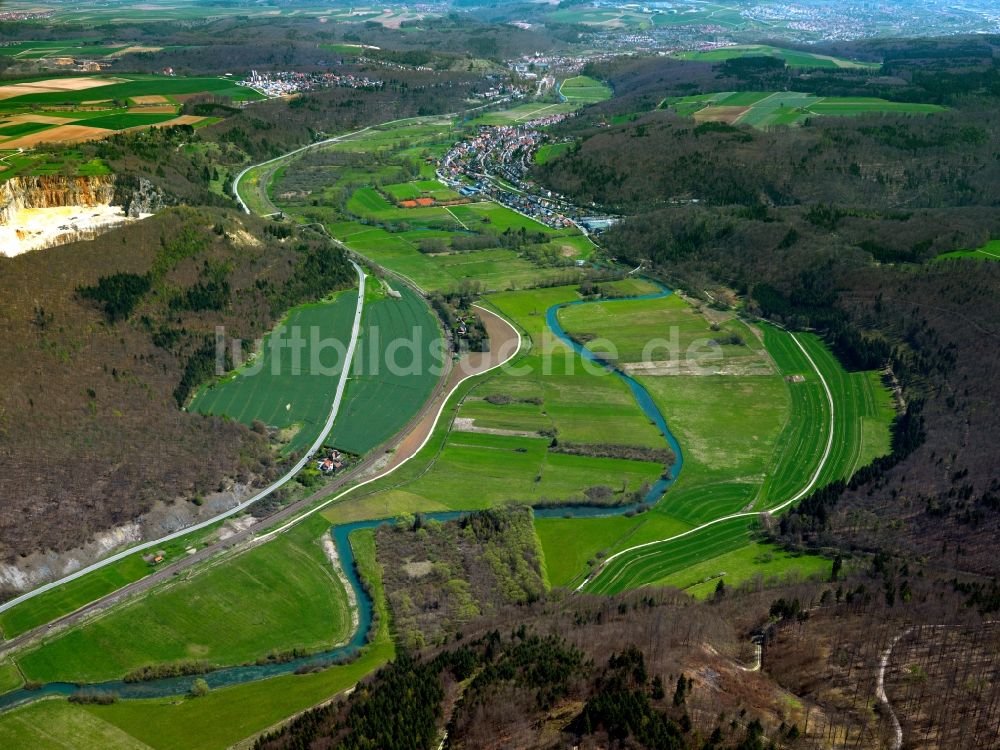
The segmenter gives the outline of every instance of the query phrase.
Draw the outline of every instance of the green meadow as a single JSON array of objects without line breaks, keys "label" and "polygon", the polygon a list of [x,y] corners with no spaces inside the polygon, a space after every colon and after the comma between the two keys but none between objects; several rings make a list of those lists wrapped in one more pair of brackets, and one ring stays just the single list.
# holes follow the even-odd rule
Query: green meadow
[{"label": "green meadow", "polygon": [[198,658],[216,665],[238,664],[292,648],[323,650],[348,637],[352,628],[346,594],[320,543],[328,527],[321,519],[313,519],[261,546],[226,559],[184,579],[166,584],[124,605],[48,639],[15,658],[27,678],[39,681],[70,681],[93,682],[121,677],[128,671],[147,665]]},{"label": "green meadow", "polygon": [[375,557],[374,533],[369,529],[350,535],[359,571],[369,583],[377,615],[378,626],[361,655],[354,661],[311,674],[283,676],[212,691],[202,698],[171,697],[162,699],[125,701],[107,706],[77,706],[60,701],[47,701],[15,710],[0,716],[0,744],[5,747],[74,749],[80,746],[80,738],[95,737],[96,746],[126,750],[154,747],[158,750],[212,750],[233,745],[354,685],[394,656],[394,648],[389,632],[389,614],[381,583],[381,572]]},{"label": "green meadow", "polygon": [[260,353],[251,361],[218,381],[199,390],[188,409],[205,414],[226,416],[248,425],[258,421],[281,430],[286,451],[300,451],[310,446],[319,434],[329,415],[350,337],[357,300],[357,292],[349,291],[337,294],[332,300],[296,307],[263,341]]},{"label": "green meadow", "polygon": [[707,319],[679,296],[672,295],[661,299],[597,302],[592,304],[572,306],[560,310],[559,319],[566,332],[595,352],[605,355],[615,354],[614,359],[621,363],[638,363],[662,360],[699,361],[709,370],[719,367],[756,369],[769,373],[772,369],[762,344],[743,323],[737,320],[728,321],[713,328]]},{"label": "green meadow", "polygon": [[[889,426],[894,414],[890,395],[873,372],[847,373],[816,335],[791,334],[771,326],[763,326],[764,341],[780,375],[769,385],[763,381],[744,383],[745,396],[722,396],[713,406],[710,378],[701,378],[699,384],[672,384],[684,378],[643,378],[684,448],[685,465],[678,480],[648,517],[662,512],[697,526],[727,515],[759,511],[782,504],[810,486],[817,488],[835,479],[846,479],[859,468],[889,451]],[[684,537],[626,553],[607,566],[588,585],[588,590],[609,593],[660,580],[694,565],[698,549],[703,560],[737,550],[751,541],[749,517],[718,523]],[[672,536],[658,536],[640,527],[629,538],[627,544],[617,543],[609,552]],[[760,402],[757,412],[739,410],[749,395]],[[832,422],[828,399],[816,370],[829,386],[835,408]],[[826,453],[832,423],[833,442]]]},{"label": "green meadow", "polygon": [[533,504],[580,502],[591,488],[604,487],[610,499],[619,503],[661,475],[665,466],[659,462],[561,453],[552,446],[553,434],[561,441],[592,445],[610,443],[648,448],[665,448],[664,438],[640,411],[626,385],[600,368],[583,368],[583,360],[562,343],[542,335],[544,312],[549,305],[580,299],[575,286],[491,294],[486,301],[531,337],[530,353],[520,356],[513,367],[478,377],[450,400],[438,430],[410,467],[351,494],[328,511],[326,517],[335,522],[359,518],[393,516],[405,512],[481,508],[515,501]]},{"label": "green meadow", "polygon": [[[547,333],[544,314],[550,306],[581,300],[577,261],[590,259],[594,246],[574,229],[552,229],[490,201],[403,208],[400,203],[421,198],[452,202],[460,195],[434,180],[434,163],[452,144],[478,125],[515,123],[601,101],[612,94],[600,81],[582,75],[561,83],[565,104],[528,103],[461,122],[429,117],[372,129],[327,148],[338,159],[289,161],[250,173],[252,210],[279,208],[299,221],[318,221],[349,248],[428,290],[451,290],[474,281],[484,292],[483,301],[522,331],[524,346],[510,366],[468,380],[450,397],[431,437],[415,458],[395,473],[355,490],[269,543],[206,565],[16,655],[16,665],[32,680],[92,681],[113,678],[145,665],[199,658],[218,665],[241,663],[293,648],[322,650],[349,636],[351,624],[346,594],[320,543],[330,523],[439,510],[469,510],[511,503],[573,505],[598,496],[608,503],[631,503],[665,472],[664,461],[595,455],[603,448],[664,449],[667,443],[621,379],[590,363]],[[817,473],[832,428],[835,441],[815,485],[845,477],[888,450],[893,401],[875,372],[846,373],[819,338],[714,315],[674,294],[654,300],[608,300],[560,309],[559,322],[581,343],[612,358],[648,390],[683,449],[684,469],[661,501],[643,512],[600,518],[573,518],[568,511],[535,521],[550,586],[574,587],[614,552],[652,541],[607,563],[586,590],[609,594],[644,585],[678,586],[701,598],[711,594],[720,579],[732,586],[763,579],[829,574],[829,560],[794,556],[757,541],[753,516],[722,521],[668,542],[660,542],[727,515],[773,508],[806,487]],[[0,716],[0,746],[70,747],[74,736],[111,748],[213,748],[231,745],[354,684],[395,654],[372,531],[351,535],[359,568],[372,587],[378,629],[360,659],[313,674],[281,677],[213,691],[208,696],[87,706],[47,701]],[[344,291],[321,303],[294,308],[266,340],[258,359],[196,393],[191,410],[278,427],[288,452],[309,446],[329,413],[357,297]],[[393,281],[403,298],[391,299],[372,277],[367,293],[359,353],[330,442],[353,453],[367,453],[397,432],[425,403],[438,380],[426,355],[417,373],[393,373],[382,359],[374,372],[365,349],[381,356],[389,342],[417,332],[426,347],[441,331],[421,296]],[[739,120],[758,127],[797,123],[812,115],[936,109],[897,109],[882,100],[821,98],[792,93],[728,92],[667,102],[684,114],[695,115],[716,106],[747,108]],[[148,573],[150,567],[136,555],[0,616],[8,638]],[[88,91],[84,100],[155,93],[184,95],[201,80],[135,76],[127,82]],[[591,23],[672,25],[676,15],[589,8]],[[316,331],[342,345],[321,351],[307,337],[304,349],[267,347],[296,328]],[[638,278],[606,284],[611,293],[645,294],[656,288]],[[733,17],[731,9],[707,3],[697,14],[725,26]],[[21,684],[16,666],[0,663],[0,692]],[[135,113],[115,112],[89,120],[121,126]],[[536,159],[542,163],[571,147],[563,143],[544,146]],[[322,375],[302,370],[315,353],[328,371]],[[492,239],[496,245],[468,250],[470,237]],[[550,16],[582,17],[583,9],[559,8]],[[568,443],[590,448],[583,455],[561,451]],[[832,414],[817,369],[833,392]]]},{"label": "green meadow", "polygon": [[128,733],[88,711],[85,707],[72,704],[62,699],[48,699],[14,710],[0,718],[0,746],[11,748],[30,748],[34,750],[73,750],[84,747],[101,748],[105,750],[150,750],[150,745],[145,744]]},{"label": "green meadow", "polygon": [[[124,100],[136,96],[157,95],[168,96],[207,93],[239,101],[248,101],[260,99],[262,95],[246,87],[237,86],[233,80],[221,77],[195,77],[130,74],[116,76],[94,76],[112,81],[106,85],[84,89],[49,92],[33,92],[3,100],[4,108],[21,104],[77,104],[99,100]],[[10,85],[19,82],[14,80],[4,83]]]},{"label": "green meadow", "polygon": [[751,520],[747,518],[738,518],[719,523],[666,544],[657,544],[635,550],[613,560],[604,567],[599,575],[588,583],[585,591],[608,595],[657,582],[674,573],[685,570],[704,561],[744,548],[751,543]]},{"label": "green meadow", "polygon": [[584,75],[580,75],[563,81],[560,85],[559,92],[571,103],[589,104],[604,101],[612,97],[612,91],[606,84],[598,80]]},{"label": "green meadow", "polygon": [[982,247],[972,250],[961,250],[944,253],[935,258],[936,261],[960,259],[988,260],[995,261],[1000,260],[1000,240],[991,240]]},{"label": "green meadow", "polygon": [[816,555],[795,554],[773,545],[753,542],[736,550],[713,557],[658,580],[655,584],[679,588],[698,598],[705,598],[714,594],[720,579],[728,587],[734,587],[758,580],[764,583],[780,582],[793,577],[808,578],[815,576],[828,579],[832,570],[832,561]]},{"label": "green meadow", "polygon": [[561,142],[559,143],[547,144],[540,147],[535,154],[535,163],[541,165],[549,162],[561,155],[567,152],[572,148],[572,144],[568,142]]},{"label": "green meadow", "polygon": [[[0,614],[0,628],[5,638],[11,638],[74,611],[84,605],[148,575],[156,569],[144,560],[141,553],[136,553],[82,577],[56,587],[26,601]],[[185,555],[188,548],[202,546],[205,540],[217,531],[221,522],[166,543],[161,548],[164,553],[164,562],[169,563]]]},{"label": "green meadow", "polygon": [[876,69],[880,67],[879,63],[862,62],[798,50],[794,50],[766,45],[736,45],[716,49],[681,52],[677,56],[683,59],[701,62],[721,62],[735,58],[767,56],[781,59],[790,67],[843,68],[857,68],[861,67]]},{"label": "green meadow", "polygon": [[[589,259],[595,246],[575,228],[554,229],[495,202],[463,196],[434,179],[436,162],[452,145],[489,119],[510,123],[552,106],[566,112],[580,105],[532,103],[484,115],[466,122],[439,118],[418,118],[367,130],[302,158],[294,170],[267,168],[251,173],[241,192],[254,209],[266,214],[278,209],[271,205],[275,195],[298,196],[279,201],[281,210],[304,221],[322,223],[333,236],[354,251],[403,276],[424,291],[453,290],[470,281],[490,291],[532,287],[541,282],[572,281],[585,275],[575,261]],[[273,171],[274,181],[266,201],[261,187],[247,189],[246,185],[269,180]],[[350,154],[364,164],[363,168],[333,158],[331,154]],[[432,205],[405,206],[401,203],[424,198],[442,202]],[[531,240],[511,242],[511,235]],[[471,248],[468,239],[477,239]]]},{"label": "green meadow", "polygon": [[746,124],[760,129],[778,125],[800,125],[811,117],[822,116],[854,116],[879,113],[924,115],[944,111],[944,107],[932,104],[896,102],[872,97],[821,97],[799,92],[718,92],[680,97],[669,97],[661,103],[661,107],[669,107],[682,116],[693,116],[697,119],[720,119],[733,124]]},{"label": "green meadow", "polygon": [[[665,538],[724,516],[772,507],[794,496],[816,478],[815,487],[846,476],[890,449],[888,427],[894,415],[891,396],[876,373],[847,373],[815,335],[791,334],[770,326],[752,327],[732,317],[711,323],[697,308],[675,295],[653,300],[607,301],[563,308],[558,315],[567,332],[596,352],[611,356],[647,388],[682,447],[683,470],[663,499],[652,510],[629,519],[566,520],[550,519],[536,521],[552,585],[575,585],[605,556],[634,545]],[[701,549],[706,558],[738,549],[751,541],[746,523],[714,526],[669,544],[651,547],[615,561],[616,568],[628,569],[627,574],[610,573],[618,583],[603,583],[605,571],[591,587],[613,586],[615,590],[653,582],[694,562]],[[834,446],[818,476],[817,471],[826,449],[831,420],[825,391],[805,352],[813,359],[832,391],[837,411]],[[659,342],[643,355],[649,341]]]},{"label": "green meadow", "polygon": [[[432,357],[433,344],[441,335],[437,319],[420,296],[405,285],[396,284],[395,288],[402,296],[399,300],[383,294],[376,279],[372,279],[369,286],[374,292],[366,303],[358,350],[343,401],[328,442],[343,450],[356,454],[365,454],[394,435],[417,413],[434,390],[443,362]],[[408,345],[394,346],[393,341],[412,342],[414,349]],[[393,346],[391,356],[387,353],[386,346]]]}]

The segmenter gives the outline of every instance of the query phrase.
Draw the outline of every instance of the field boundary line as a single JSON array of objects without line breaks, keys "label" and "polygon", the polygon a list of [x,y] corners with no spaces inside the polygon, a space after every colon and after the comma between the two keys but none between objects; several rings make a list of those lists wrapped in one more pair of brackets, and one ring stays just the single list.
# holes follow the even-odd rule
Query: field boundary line
[{"label": "field boundary line", "polygon": [[468,374],[456,382],[448,394],[444,396],[428,432],[421,443],[412,454],[391,468],[350,487],[307,510],[284,525],[268,532],[255,539],[256,544],[260,544],[285,531],[305,519],[358,489],[392,474],[418,455],[432,438],[445,408],[452,397],[463,383],[472,378],[484,375],[506,364],[521,351],[523,340],[519,330],[503,316],[477,304],[473,306],[494,314],[517,334],[517,346],[507,358],[480,372]]},{"label": "field boundary line", "polygon": [[445,209],[465,230],[469,231],[469,227],[452,211],[450,207],[446,206],[445,205]]},{"label": "field boundary line", "polygon": [[351,261],[359,277],[358,301],[356,307],[350,341],[332,405],[324,427],[312,445],[292,468],[278,480],[238,505],[210,518],[157,539],[148,541],[121,551],[61,578],[44,584],[0,605],[0,613],[51,590],[132,555],[203,529],[229,517],[241,512],[253,504],[265,498],[289,482],[305,466],[327,438],[339,411],[352,365],[359,335],[365,295],[365,275],[359,264]]},{"label": "field boundary line", "polygon": [[[825,392],[830,410],[830,423],[825,450],[815,471],[806,486],[791,498],[775,506],[758,511],[747,512],[732,514],[715,519],[670,537],[644,543],[616,552],[605,559],[599,568],[589,575],[574,591],[579,593],[590,583],[597,579],[610,562],[630,552],[637,550],[668,543],[688,536],[720,523],[741,518],[757,517],[781,511],[804,497],[814,488],[825,466],[832,450],[836,420],[832,392],[816,363],[794,333],[788,332],[792,339],[805,356],[816,373]],[[623,569],[611,581],[617,580]],[[641,555],[635,560],[644,559]]]}]

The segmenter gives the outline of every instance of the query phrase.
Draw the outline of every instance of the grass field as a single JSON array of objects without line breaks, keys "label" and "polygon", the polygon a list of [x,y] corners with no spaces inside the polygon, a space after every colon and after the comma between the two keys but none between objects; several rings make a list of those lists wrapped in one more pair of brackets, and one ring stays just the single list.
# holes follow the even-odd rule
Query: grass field
[{"label": "grass field", "polygon": [[202,659],[221,666],[256,660],[270,652],[301,648],[320,650],[348,637],[351,625],[345,591],[318,541],[328,528],[321,518],[301,524],[271,542],[217,564],[182,581],[175,582],[46,641],[38,647],[17,656],[17,662],[28,678],[40,681],[97,681],[115,678],[144,665],[188,659]]},{"label": "grass field", "polygon": [[[0,56],[24,59],[36,59],[50,57],[68,57],[91,60],[114,57],[150,49],[146,47],[132,47],[123,43],[105,43],[100,39],[80,39],[74,40],[22,41],[4,44],[0,48]],[[172,46],[171,49],[179,49],[181,46]]]},{"label": "grass field", "polygon": [[[579,278],[585,273],[574,263],[593,254],[593,244],[574,228],[554,229],[497,203],[479,200],[451,205],[401,205],[421,198],[450,203],[462,197],[435,179],[435,159],[441,158],[456,141],[469,135],[489,117],[491,122],[513,123],[540,111],[572,111],[580,105],[531,103],[472,119],[418,118],[374,128],[303,157],[295,169],[264,169],[249,174],[241,192],[253,210],[266,214],[275,211],[274,200],[284,212],[307,222],[322,222],[331,234],[351,249],[404,276],[424,291],[457,289],[466,280],[479,281],[486,290],[497,291]],[[523,231],[530,234],[531,247],[512,249],[499,235]],[[474,235],[490,240],[473,250],[459,244],[453,252],[453,243]],[[329,158],[329,152],[355,154],[359,164]],[[272,170],[275,176],[267,199],[260,184],[269,184]],[[421,252],[427,240],[435,240],[432,252]]]},{"label": "grass field", "polygon": [[8,748],[30,748],[34,750],[76,750],[80,748],[101,748],[105,750],[147,750],[151,747],[119,728],[88,711],[85,707],[74,705],[60,699],[51,699],[28,705],[0,717],[0,746]]},{"label": "grass field", "polygon": [[699,25],[708,25],[730,29],[738,29],[747,25],[747,21],[735,6],[714,2],[700,2],[696,4],[666,4],[653,8],[631,4],[619,6],[600,6],[588,3],[560,7],[545,16],[549,19],[561,23],[582,24],[598,29],[621,30],[627,29],[646,30],[661,27]]},{"label": "grass field", "polygon": [[586,590],[591,593],[612,594],[662,580],[667,576],[689,568],[705,561],[747,546],[751,541],[751,521],[745,517],[722,522],[667,544],[659,544],[637,550],[617,558],[606,565],[602,572],[586,586]]},{"label": "grass field", "polygon": [[174,119],[176,115],[170,113],[150,114],[129,112],[87,119],[85,123],[88,127],[103,128],[113,130],[123,130],[129,128],[154,125]]},{"label": "grass field", "polygon": [[811,94],[792,92],[717,92],[717,93],[668,98],[660,106],[668,106],[683,116],[691,116],[700,121],[718,121],[734,124],[744,124],[759,128],[781,125],[798,125],[813,116],[854,116],[871,113],[928,114],[943,111],[943,106],[928,104],[892,102],[883,99],[860,97],[817,97]]},{"label": "grass field", "polygon": [[[808,486],[816,474],[828,440],[831,420],[827,398],[815,370],[789,333],[770,326],[763,326],[764,341],[781,375],[778,379],[743,382],[744,396],[726,395],[710,382],[718,378],[643,378],[685,450],[685,465],[680,477],[662,501],[641,519],[626,541],[607,548],[610,552],[670,536],[645,527],[650,517],[663,513],[696,526],[733,513],[761,510],[778,505]],[[814,486],[845,478],[889,449],[889,427],[893,414],[891,395],[881,384],[877,372],[846,372],[817,336],[809,334],[795,334],[831,389],[836,415],[832,448]],[[670,577],[712,557],[735,552],[750,542],[746,517],[716,524],[679,539],[635,550],[615,559],[587,586],[590,591],[609,593],[668,579],[675,586],[679,579]],[[787,566],[808,573],[815,560],[802,565],[786,560]],[[743,565],[741,581],[754,575],[754,566]],[[781,391],[786,390],[784,415],[773,407],[781,401]],[[763,575],[773,574],[773,559],[759,571]],[[748,410],[759,397],[757,411]],[[727,387],[740,388],[739,382]]]},{"label": "grass field", "polygon": [[816,555],[794,554],[773,545],[754,542],[739,549],[706,560],[660,579],[655,584],[679,588],[698,598],[704,598],[713,594],[721,578],[727,586],[739,586],[758,577],[763,582],[786,579],[793,576],[805,578],[816,576],[828,578],[832,569],[832,561]]},{"label": "grass field", "polygon": [[860,67],[876,69],[881,66],[877,63],[862,62],[807,52],[764,45],[737,45],[709,50],[701,50],[678,53],[679,58],[701,62],[719,62],[736,58],[759,56],[767,56],[781,59],[790,67],[849,68],[856,68]]},{"label": "grass field", "polygon": [[22,678],[15,664],[10,659],[6,659],[0,662],[0,694],[14,690],[22,686],[23,682]]},{"label": "grass field", "polygon": [[[95,737],[95,747],[121,748],[125,749],[153,747],[159,750],[214,750],[232,745],[328,698],[355,685],[358,681],[393,657],[394,649],[389,633],[389,614],[381,583],[381,576],[375,556],[374,533],[370,530],[352,533],[351,540],[359,570],[370,583],[379,626],[361,656],[354,661],[313,674],[285,676],[213,691],[203,698],[170,698],[121,702],[113,705],[79,707],[59,701],[36,704],[0,715],[0,746],[9,747],[74,749],[82,745],[76,738]],[[37,714],[37,706],[57,707]],[[69,737],[64,744],[57,744],[62,736]],[[12,737],[15,744],[3,742]]]},{"label": "grass field", "polygon": [[560,94],[571,103],[589,104],[604,101],[612,97],[612,91],[606,84],[598,80],[584,75],[580,75],[563,81],[560,85],[559,90]]},{"label": "grass field", "polygon": [[535,163],[540,165],[545,164],[570,150],[573,143],[565,142],[561,143],[547,144],[540,147],[535,154]]},{"label": "grass field", "polygon": [[15,137],[41,131],[51,127],[49,123],[29,122],[22,122],[0,127],[0,137]]},{"label": "grass field", "polygon": [[349,339],[358,293],[349,291],[337,294],[332,300],[296,307],[264,340],[262,350],[256,359],[218,382],[201,388],[190,405],[189,410],[206,414],[227,416],[248,425],[258,420],[284,431],[285,451],[299,451],[311,445],[319,434],[329,414]]},{"label": "grass field", "polygon": [[435,180],[421,180],[417,181],[387,185],[380,189],[396,201],[415,200],[421,198],[431,198],[438,201],[451,201],[460,199],[459,194]]},{"label": "grass field", "polygon": [[[114,99],[123,100],[137,96],[159,95],[168,96],[207,93],[239,101],[248,101],[263,98],[260,94],[246,87],[237,86],[233,80],[220,77],[173,77],[158,75],[127,74],[119,76],[92,76],[98,80],[107,80],[108,84],[84,89],[28,93],[3,100],[3,107],[20,104],[80,104],[87,101]],[[7,87],[19,82],[15,80],[3,83]]]},{"label": "grass field", "polygon": [[[678,296],[661,299],[607,302],[562,308],[559,319],[567,331],[596,351],[615,351],[618,361],[642,382],[664,414],[683,451],[685,463],[678,479],[653,510],[630,519],[605,519],[582,521],[540,520],[536,523],[552,585],[579,584],[589,565],[620,549],[670,536],[729,514],[771,507],[795,495],[813,479],[826,445],[831,418],[825,392],[811,364],[790,333],[768,326],[757,332],[734,318],[711,325],[701,313]],[[837,407],[834,447],[816,485],[843,478],[890,449],[888,426],[894,414],[891,394],[882,386],[878,373],[847,373],[815,335],[796,334],[827,380]],[[626,556],[642,555],[622,580],[624,587],[652,583],[697,561],[699,544],[679,541]],[[726,526],[691,535],[704,541],[704,556],[733,552],[750,541],[745,529],[738,535]],[[685,352],[714,351],[718,357],[696,375],[684,368]],[[660,366],[661,352],[680,354],[681,364],[673,369]],[[642,351],[655,338],[671,342],[657,347],[652,364]],[[705,348],[704,337],[712,337],[720,344]],[[614,564],[624,569],[634,564],[622,559]],[[735,333],[743,344],[730,343]]]},{"label": "grass field", "polygon": [[944,253],[935,258],[936,261],[959,259],[991,260],[994,261],[1000,260],[1000,240],[992,240],[980,248],[972,250],[961,250]]},{"label": "grass field", "polygon": [[644,518],[618,516],[603,518],[554,518],[536,519],[535,526],[545,557],[548,580],[551,587],[569,586],[580,582],[589,565],[594,564],[612,548],[625,546],[641,525],[651,524],[656,529],[655,533],[664,537],[671,536],[687,530],[690,526],[677,519],[661,514],[646,513]]},{"label": "grass field", "polygon": [[[594,338],[587,343],[588,348],[606,355],[621,363],[640,363],[659,360],[702,361],[706,367],[747,368],[771,371],[770,363],[761,343],[753,336],[745,325],[737,321],[726,322],[713,331],[708,320],[677,295],[666,298],[647,300],[601,302],[564,308],[559,312],[559,319],[567,333],[582,341]],[[743,344],[728,343],[733,336]]]},{"label": "grass field", "polygon": [[567,101],[562,103],[554,103],[536,102],[517,105],[505,110],[483,114],[466,123],[473,126],[486,125],[508,125],[521,123],[547,116],[559,114],[565,114],[576,111],[584,102]]},{"label": "grass field", "polygon": [[[0,628],[5,638],[11,638],[74,611],[80,607],[151,573],[155,569],[143,560],[141,554],[137,553],[70,582],[54,588],[22,603],[0,614]],[[219,524],[179,538],[165,544],[162,548],[166,564],[185,555],[188,548],[202,546],[205,539],[215,533]]]},{"label": "grass field", "polygon": [[[435,341],[439,340],[440,332],[436,317],[420,296],[404,285],[396,284],[395,288],[402,296],[401,300],[390,298],[378,291],[374,299],[367,300],[358,352],[342,405],[329,441],[340,449],[363,455],[394,435],[418,412],[433,391],[444,363],[433,355]],[[392,345],[394,341],[400,342],[411,341],[414,347]],[[386,346],[393,346],[391,354],[387,354]],[[377,289],[378,283],[372,283],[370,287]]]},{"label": "grass field", "polygon": [[[126,74],[117,76],[101,75],[81,75],[9,80],[0,84],[0,150],[30,149],[42,143],[64,142],[104,136],[104,132],[156,125],[170,121],[180,114],[180,103],[188,95],[206,93],[239,101],[259,100],[261,95],[226,78]],[[143,101],[143,96],[173,111],[147,111],[136,100]],[[191,125],[203,125],[207,121],[202,118],[191,118]],[[8,169],[1,173],[3,178],[11,176],[15,171]],[[109,54],[126,48],[106,48]],[[11,48],[0,47],[1,54]]]},{"label": "grass field", "polygon": [[[368,517],[391,517],[403,512],[480,508],[509,502],[579,501],[588,487],[607,486],[618,498],[661,476],[664,466],[656,462],[569,455],[550,450],[551,437],[539,435],[540,430],[557,433],[560,440],[583,443],[609,443],[664,448],[664,439],[640,411],[627,387],[618,379],[605,373],[594,374],[582,368],[580,358],[560,343],[542,338],[542,314],[549,305],[580,298],[574,286],[490,295],[488,301],[532,337],[532,353],[519,359],[517,368],[480,378],[450,402],[438,432],[410,467],[359,492],[330,510],[326,517],[335,522]],[[451,428],[454,415],[468,420],[469,426]],[[489,403],[485,397],[502,395],[507,403]],[[499,430],[505,434],[490,434],[481,430]]]}]

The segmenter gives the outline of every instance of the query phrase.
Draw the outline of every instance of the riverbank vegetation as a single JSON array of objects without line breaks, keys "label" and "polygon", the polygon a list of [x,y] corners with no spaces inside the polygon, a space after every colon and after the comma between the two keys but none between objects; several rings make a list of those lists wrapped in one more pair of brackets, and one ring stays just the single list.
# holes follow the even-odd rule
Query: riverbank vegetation
[{"label": "riverbank vegetation", "polygon": [[[185,581],[169,583],[95,620],[78,625],[15,657],[24,673],[38,682],[61,681],[97,682],[178,663],[198,658],[205,668],[253,662],[269,653],[297,648],[312,651],[327,649],[351,636],[352,628],[346,593],[319,540],[326,527],[323,523],[305,523],[271,542],[218,563]],[[144,637],[128,637],[139,632]]]},{"label": "riverbank vegetation", "polygon": [[505,605],[533,602],[545,593],[542,556],[533,528],[531,510],[524,506],[474,512],[459,520],[440,522],[418,514],[378,528],[376,535],[378,554],[384,572],[383,583],[392,613],[392,625],[398,644],[410,650],[447,642],[470,623],[493,614]]}]

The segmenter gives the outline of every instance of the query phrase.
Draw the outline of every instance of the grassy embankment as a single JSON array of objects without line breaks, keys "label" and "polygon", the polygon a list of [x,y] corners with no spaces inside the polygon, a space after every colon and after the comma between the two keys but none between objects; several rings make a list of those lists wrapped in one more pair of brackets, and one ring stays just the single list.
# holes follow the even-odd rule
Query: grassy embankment
[{"label": "grassy embankment", "polygon": [[67,747],[92,746],[82,741],[93,739],[93,746],[127,750],[150,747],[160,750],[211,750],[232,745],[348,688],[393,657],[394,649],[389,633],[389,616],[375,554],[373,531],[358,531],[350,538],[359,569],[371,585],[379,625],[364,653],[356,661],[312,674],[285,676],[213,691],[202,698],[171,698],[122,702],[108,706],[79,706],[60,701],[47,701],[0,715],[0,745],[7,747]]}]

